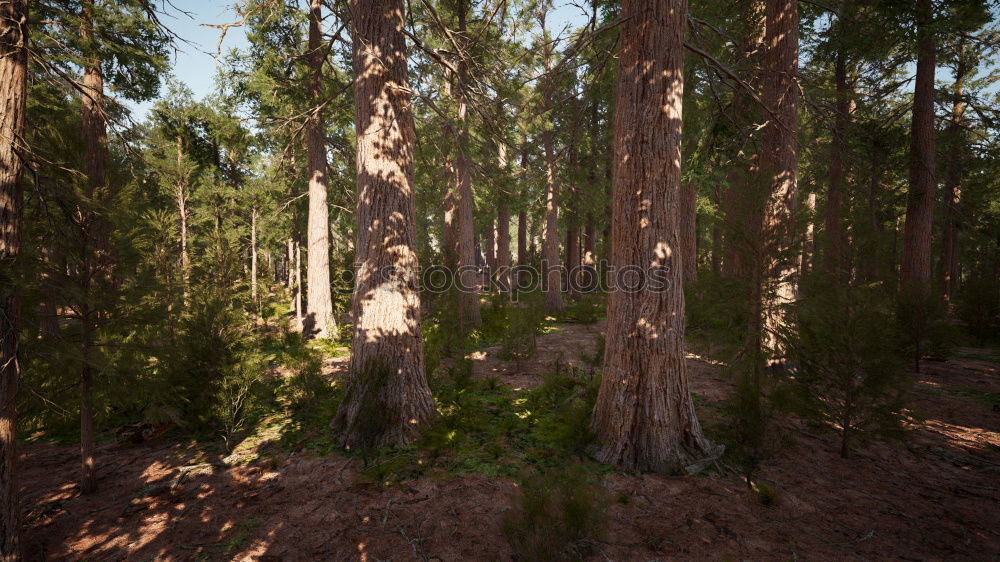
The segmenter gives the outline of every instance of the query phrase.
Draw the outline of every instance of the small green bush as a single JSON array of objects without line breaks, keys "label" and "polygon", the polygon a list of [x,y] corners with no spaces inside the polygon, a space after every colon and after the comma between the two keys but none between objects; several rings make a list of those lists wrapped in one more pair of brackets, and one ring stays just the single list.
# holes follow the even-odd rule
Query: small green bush
[{"label": "small green bush", "polygon": [[533,475],[522,480],[519,487],[520,493],[515,499],[513,508],[506,513],[503,522],[503,530],[519,560],[532,561],[583,560],[592,552],[595,542],[604,537],[606,530],[606,517],[605,508],[610,502],[607,493],[594,476],[589,474],[580,467],[573,467],[567,470],[555,470]]}]

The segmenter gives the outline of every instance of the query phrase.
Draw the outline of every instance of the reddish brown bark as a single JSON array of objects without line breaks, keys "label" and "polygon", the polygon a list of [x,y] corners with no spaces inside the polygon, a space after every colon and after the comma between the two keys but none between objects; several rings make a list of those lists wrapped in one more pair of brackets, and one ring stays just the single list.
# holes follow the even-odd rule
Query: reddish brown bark
[{"label": "reddish brown bark", "polygon": [[796,0],[767,0],[766,5],[766,19],[764,101],[772,112],[763,131],[760,164],[762,179],[769,187],[760,257],[762,262],[755,264],[755,302],[759,307],[757,318],[763,320],[763,333],[758,329],[753,330],[753,337],[763,336],[763,342],[772,353],[776,352],[775,332],[784,322],[781,306],[795,299],[795,254],[789,251],[795,240],[793,213],[797,203],[797,169],[798,163],[797,122],[798,88],[797,78],[799,21]]},{"label": "reddish brown bark", "polygon": [[596,456],[600,461],[633,469],[668,470],[689,467],[714,448],[703,436],[689,391],[684,355],[684,298],[679,257],[678,209],[680,196],[681,134],[683,86],[683,41],[686,18],[686,0],[625,0],[622,4],[619,69],[616,103],[612,210],[613,248],[612,262],[618,272],[627,266],[664,275],[670,285],[664,290],[612,290],[609,299],[606,354],[603,377],[591,424],[600,443]]},{"label": "reddish brown bark", "polygon": [[376,447],[407,444],[417,437],[420,427],[435,416],[435,405],[425,377],[418,285],[413,174],[414,125],[407,84],[407,57],[403,33],[403,1],[354,0],[351,5],[357,148],[357,276],[353,302],[354,333],[346,394],[332,423],[341,443],[348,447]]},{"label": "reddish brown bark", "polygon": [[20,307],[14,274],[22,239],[23,195],[22,177],[23,165],[20,153],[25,154],[23,142],[27,94],[28,26],[28,0],[14,0],[0,3],[0,560],[20,560],[20,506],[17,483],[16,417],[16,398],[20,374],[18,352],[20,321]]},{"label": "reddish brown bark", "polygon": [[903,254],[900,275],[901,285],[907,289],[927,291],[931,277],[931,261],[934,202],[936,191],[934,102],[935,93],[934,80],[936,61],[936,43],[932,28],[933,20],[933,6],[931,0],[917,0],[917,64],[912,116],[910,154],[909,189],[904,228]]},{"label": "reddish brown bark", "polygon": [[[464,58],[458,62],[457,84],[458,108],[457,123],[458,131],[456,164],[458,180],[457,201],[459,240],[459,278],[460,282],[459,301],[460,322],[464,330],[473,329],[481,325],[478,290],[479,284],[476,268],[478,263],[475,240],[474,205],[471,181],[472,162],[469,156],[470,146],[469,136],[467,87],[468,73],[468,62]],[[465,41],[469,6],[469,0],[458,0],[458,29],[460,38]]]}]

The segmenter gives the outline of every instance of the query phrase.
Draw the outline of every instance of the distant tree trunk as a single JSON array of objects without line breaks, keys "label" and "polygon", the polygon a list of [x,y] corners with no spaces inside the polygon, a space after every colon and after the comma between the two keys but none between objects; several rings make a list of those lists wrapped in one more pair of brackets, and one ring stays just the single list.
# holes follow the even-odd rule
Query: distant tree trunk
[{"label": "distant tree trunk", "polygon": [[20,308],[15,271],[22,240],[23,194],[22,175],[23,167],[22,154],[27,151],[23,143],[27,94],[28,28],[28,0],[12,0],[0,3],[0,560],[19,560],[22,554],[20,545],[21,519],[17,475],[16,424],[16,398],[20,374],[18,351],[20,323]]},{"label": "distant tree trunk", "polygon": [[[474,201],[472,192],[469,129],[467,116],[468,108],[467,92],[468,64],[464,57],[458,63],[457,89],[458,99],[458,152],[456,161],[459,187],[457,197],[459,236],[459,278],[461,286],[459,293],[460,318],[463,329],[470,330],[482,324],[479,307],[477,263],[478,255],[475,248]],[[459,36],[465,41],[469,4],[469,0],[458,0],[458,11]]]},{"label": "distant tree trunk", "polygon": [[806,211],[808,218],[805,235],[799,254],[799,262],[798,267],[800,272],[804,274],[815,265],[816,254],[813,250],[815,242],[816,193],[813,191],[808,194],[806,201]]},{"label": "distant tree trunk", "polygon": [[[509,291],[511,286],[510,270],[511,266],[510,229],[510,211],[508,194],[501,191],[499,195],[497,217],[497,265],[497,282],[502,292]],[[508,164],[506,153],[506,145],[501,142],[498,146],[498,164],[501,170],[506,173]]]},{"label": "distant tree trunk", "polygon": [[[560,313],[564,307],[563,303],[559,253],[558,208],[559,185],[557,176],[552,124],[545,124],[542,136],[546,168],[546,216],[542,271],[546,281],[544,288],[546,313]],[[555,85],[553,76],[547,76],[542,86],[543,92],[543,106],[547,112],[553,109],[553,91]],[[552,72],[553,43],[549,42],[541,49],[546,73]],[[540,22],[544,35],[545,19],[543,15]]]},{"label": "distant tree trunk", "polygon": [[929,290],[932,269],[931,261],[934,202],[936,194],[935,155],[934,79],[936,63],[936,45],[933,28],[933,0],[917,0],[917,66],[912,115],[909,181],[909,189],[904,228],[903,254],[900,276],[902,288],[923,291]]},{"label": "distant tree trunk", "polygon": [[257,306],[258,298],[258,259],[257,236],[257,224],[258,212],[255,204],[251,210],[251,270],[250,274],[251,282],[251,297],[255,307]]},{"label": "distant tree trunk", "polygon": [[297,238],[294,243],[295,264],[294,279],[294,302],[295,324],[295,330],[302,334],[304,328],[302,287],[301,264],[301,252],[300,243]]},{"label": "distant tree trunk", "polygon": [[[524,268],[528,263],[528,235],[527,212],[522,208],[518,213],[517,248],[517,265]],[[519,270],[518,275],[518,285],[520,286],[525,277],[525,272]]]},{"label": "distant tree trunk", "polygon": [[495,274],[497,265],[496,256],[496,227],[495,220],[491,218],[485,232],[483,247],[486,265],[491,275]]},{"label": "distant tree trunk", "polygon": [[[798,164],[797,125],[798,85],[797,80],[799,19],[796,0],[768,0],[766,4],[766,71],[768,75],[764,81],[764,100],[774,114],[763,129],[760,166],[763,179],[769,186],[761,256],[765,263],[755,265],[755,303],[760,303],[761,309],[757,317],[762,319],[764,332],[754,328],[753,335],[760,334],[768,350],[777,354],[776,332],[785,322],[781,307],[795,299],[795,264],[794,253],[789,251],[795,239],[793,214],[797,204],[797,170]],[[773,285],[773,289],[762,290],[761,284]]]},{"label": "distant tree trunk", "polygon": [[832,134],[829,180],[825,218],[825,254],[823,258],[824,267],[828,273],[842,276],[849,272],[846,255],[847,244],[845,224],[842,211],[845,185],[845,151],[847,130],[850,113],[851,93],[848,85],[846,57],[843,52],[837,52],[835,64],[835,86],[836,92],[835,115]]},{"label": "distant tree trunk", "polygon": [[578,279],[582,289],[589,291],[593,290],[597,284],[596,226],[592,214],[588,213],[587,216],[584,231],[584,239],[582,263],[584,269]]},{"label": "distant tree trunk", "polygon": [[577,226],[571,226],[567,228],[566,246],[565,250],[566,256],[566,261],[565,268],[567,273],[568,289],[570,296],[577,297],[576,284],[573,279],[573,275],[580,264],[581,251],[580,242],[580,228]]},{"label": "distant tree trunk", "polygon": [[[87,312],[81,313],[81,354],[83,361],[81,376],[81,457],[82,463],[81,492],[85,494],[97,491],[93,445],[92,370],[95,325],[99,315],[89,304],[94,295],[94,281],[110,277],[110,258],[108,254],[108,223],[94,211],[88,211],[89,218],[85,222],[82,285],[83,304],[80,309]],[[88,195],[92,198],[110,199],[107,171],[108,155],[102,62],[97,55],[89,54],[84,64],[82,111],[82,127],[84,146],[84,167],[88,182]],[[81,37],[88,42],[93,41],[93,0],[84,0],[81,13]]]},{"label": "distant tree trunk", "polygon": [[180,239],[182,294],[184,306],[188,305],[188,296],[190,263],[188,251],[187,230],[187,221],[188,217],[187,208],[188,195],[186,187],[187,179],[183,169],[184,148],[182,135],[178,134],[176,139],[177,147],[177,181],[175,198],[179,217],[180,233]]},{"label": "distant tree trunk", "polygon": [[444,164],[449,177],[448,188],[445,193],[443,204],[444,230],[442,254],[444,258],[445,266],[453,270],[457,270],[460,249],[459,242],[458,210],[457,206],[458,176],[452,159],[448,158]]},{"label": "distant tree trunk", "polygon": [[287,241],[286,272],[286,285],[291,292],[294,287],[294,245],[293,241],[290,237]]},{"label": "distant tree trunk", "polygon": [[959,59],[956,69],[953,89],[954,99],[951,120],[948,126],[948,138],[951,148],[946,173],[944,192],[944,211],[941,272],[942,278],[942,296],[945,302],[951,303],[954,291],[958,288],[960,276],[958,255],[959,225],[959,206],[961,199],[961,187],[965,161],[965,144],[963,140],[963,132],[965,125],[965,113],[967,104],[964,98],[964,84],[970,70],[967,58],[967,46],[964,38],[959,40]]},{"label": "distant tree trunk", "polygon": [[[738,138],[748,140],[741,144],[734,167],[727,175],[726,188],[720,204],[725,230],[722,265],[722,274],[728,278],[748,278],[752,276],[753,262],[758,259],[763,199],[759,177],[759,156],[754,130],[759,112],[751,92],[739,89],[733,98],[731,114],[741,119]],[[765,9],[764,0],[741,0],[740,16],[747,26],[738,70],[754,91],[760,92],[762,83],[761,60],[764,52],[765,30]]]},{"label": "distant tree trunk", "polygon": [[600,444],[596,456],[600,461],[633,469],[667,471],[691,466],[714,447],[704,438],[688,387],[684,349],[684,298],[679,257],[678,208],[681,188],[680,163],[684,47],[683,42],[686,19],[686,0],[623,0],[619,68],[616,100],[612,223],[614,243],[613,264],[618,269],[634,266],[647,273],[645,281],[664,280],[670,283],[660,290],[613,290],[609,297],[606,356],[602,381],[591,424]]},{"label": "distant tree trunk", "polygon": [[435,416],[435,405],[425,377],[418,285],[413,174],[414,126],[407,85],[407,58],[403,32],[403,0],[352,0],[353,67],[355,79],[355,119],[357,143],[357,254],[358,272],[353,300],[354,331],[347,389],[332,425],[346,447],[377,447],[407,444],[417,437],[419,429]]},{"label": "distant tree trunk", "polygon": [[[722,233],[722,229],[719,223],[719,219],[717,217],[712,223],[711,237],[712,241],[711,252],[711,266],[713,275],[719,275],[721,271],[723,246]],[[713,192],[713,201],[718,209],[721,205],[721,189],[717,186]]]},{"label": "distant tree trunk", "polygon": [[694,186],[689,181],[681,184],[679,206],[679,215],[681,262],[681,269],[685,285],[694,283],[698,280],[697,262],[697,193]]},{"label": "distant tree trunk", "polygon": [[324,44],[321,33],[322,9],[322,0],[311,0],[308,43],[310,71],[309,92],[313,107],[306,123],[306,133],[308,148],[309,186],[309,198],[307,236],[307,289],[305,326],[310,335],[319,338],[335,337],[337,333],[336,320],[333,313],[330,280],[329,212],[327,198],[327,159],[322,106],[324,102],[323,87]]}]

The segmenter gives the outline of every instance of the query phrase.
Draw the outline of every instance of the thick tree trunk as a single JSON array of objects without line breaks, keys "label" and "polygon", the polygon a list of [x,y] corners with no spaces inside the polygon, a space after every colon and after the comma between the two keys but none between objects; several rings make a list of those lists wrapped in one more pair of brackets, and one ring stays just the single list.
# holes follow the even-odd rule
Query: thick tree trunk
[{"label": "thick tree trunk", "polygon": [[909,181],[909,189],[904,228],[903,253],[900,276],[901,284],[904,290],[916,290],[923,292],[929,289],[932,268],[931,262],[934,201],[936,194],[934,99],[935,95],[934,79],[936,62],[936,46],[933,28],[933,0],[917,0],[917,64],[912,115]]},{"label": "thick tree trunk", "polygon": [[355,118],[357,142],[357,254],[358,272],[353,301],[354,332],[347,390],[333,423],[342,444],[349,447],[376,447],[407,444],[417,437],[420,427],[435,416],[435,405],[425,377],[418,285],[413,174],[414,126],[407,86],[407,58],[403,33],[403,0],[352,0],[353,69],[355,77]]},{"label": "thick tree trunk", "polygon": [[837,52],[835,64],[835,86],[836,92],[835,115],[832,135],[829,180],[825,218],[825,253],[823,261],[826,272],[840,276],[850,271],[846,258],[847,245],[845,223],[842,211],[845,185],[845,152],[847,129],[850,116],[851,93],[848,85],[846,56],[841,52]]},{"label": "thick tree trunk", "polygon": [[627,290],[624,286],[610,292],[604,374],[591,423],[600,444],[596,457],[601,461],[631,469],[669,471],[690,466],[715,449],[703,436],[688,387],[684,349],[684,299],[679,254],[678,211],[680,194],[681,132],[684,52],[683,41],[686,18],[686,0],[624,0],[623,5],[615,125],[612,226],[614,239],[613,264],[618,271],[631,266],[644,271],[646,282],[669,281],[662,289]]},{"label": "thick tree trunk", "polygon": [[307,290],[305,328],[308,335],[320,338],[336,337],[337,332],[336,320],[333,313],[330,280],[329,212],[327,198],[327,159],[321,105],[324,101],[322,87],[324,58],[324,45],[321,34],[322,0],[311,0],[308,43],[310,70],[310,99],[314,107],[306,123],[306,132],[308,148],[309,183],[309,198],[307,236]]},{"label": "thick tree trunk", "polygon": [[681,254],[681,268],[685,285],[691,284],[697,281],[698,277],[697,266],[697,193],[693,185],[689,183],[683,183],[681,186],[679,206],[679,219]]},{"label": "thick tree trunk", "polygon": [[951,303],[954,291],[958,288],[960,276],[958,255],[959,225],[959,207],[961,200],[961,187],[965,161],[965,145],[963,141],[967,103],[964,98],[964,83],[970,70],[967,58],[967,47],[964,40],[960,40],[958,64],[956,70],[953,91],[955,98],[953,105],[951,120],[948,127],[948,140],[951,146],[951,154],[947,166],[943,202],[944,218],[942,243],[941,274],[942,281],[941,288],[944,302]]},{"label": "thick tree trunk", "polygon": [[[764,263],[755,266],[755,301],[759,303],[764,332],[760,334],[767,349],[774,354],[779,354],[775,334],[785,321],[782,314],[782,306],[795,300],[795,264],[797,253],[791,251],[795,241],[793,214],[797,203],[797,168],[798,164],[797,123],[798,84],[797,80],[799,19],[796,0],[768,0],[766,4],[766,79],[764,83],[764,100],[773,113],[763,130],[761,160],[762,179],[769,185],[762,243]],[[761,331],[754,329],[754,337]]]},{"label": "thick tree trunk", "polygon": [[19,560],[21,556],[20,537],[20,507],[17,478],[16,422],[16,398],[20,374],[18,343],[20,324],[20,309],[15,272],[22,239],[23,193],[22,178],[23,164],[21,155],[27,151],[23,143],[27,93],[28,29],[28,0],[11,0],[0,4],[0,560]]}]

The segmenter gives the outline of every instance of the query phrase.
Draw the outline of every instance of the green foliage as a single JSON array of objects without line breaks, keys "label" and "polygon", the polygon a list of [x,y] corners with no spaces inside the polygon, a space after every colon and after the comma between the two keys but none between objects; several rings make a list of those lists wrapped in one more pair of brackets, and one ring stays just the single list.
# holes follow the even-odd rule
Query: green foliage
[{"label": "green foliage", "polygon": [[576,466],[566,470],[553,470],[531,475],[522,479],[512,509],[504,515],[503,530],[519,560],[534,561],[582,560],[592,553],[595,541],[602,539],[606,532],[607,517],[605,510],[610,500],[609,495],[593,475]]},{"label": "green foliage", "polygon": [[686,335],[698,344],[710,344],[720,355],[731,356],[741,350],[746,343],[747,324],[752,311],[750,300],[750,288],[747,281],[727,278],[707,272],[699,278],[698,284],[686,288]]},{"label": "green foliage", "polygon": [[809,418],[837,427],[841,437],[841,454],[846,457],[856,438],[895,434],[900,428],[904,400],[914,380],[905,370],[898,350],[893,298],[878,287],[844,286],[822,278],[804,282],[804,297],[792,306],[789,315],[790,324],[779,335],[787,351],[791,376],[787,381],[797,412]]},{"label": "green foliage", "polygon": [[524,302],[511,305],[506,308],[506,328],[501,337],[501,347],[498,357],[507,360],[513,360],[528,359],[534,355],[537,344],[537,338],[542,332],[543,324],[545,320],[544,308],[532,299],[528,299]]},{"label": "green foliage", "polygon": [[729,370],[736,376],[737,384],[734,392],[724,403],[722,419],[726,429],[718,431],[723,437],[727,459],[739,468],[748,487],[753,487],[757,471],[762,463],[776,452],[781,445],[775,422],[776,409],[770,395],[765,392],[765,385],[770,386],[770,381],[766,379],[761,364],[745,359],[734,364]]},{"label": "green foliage", "polygon": [[982,345],[997,338],[1000,333],[1000,291],[995,279],[982,277],[972,277],[964,282],[958,293],[956,311],[958,316],[964,324],[966,330]]},{"label": "green foliage", "polygon": [[919,372],[920,360],[925,357],[942,360],[948,357],[957,337],[955,327],[948,321],[944,302],[937,294],[918,286],[901,288],[896,314],[901,347],[912,359],[915,371]]},{"label": "green foliage", "polygon": [[568,300],[564,311],[557,317],[560,322],[588,324],[595,324],[604,314],[604,306],[606,302],[606,298],[588,295],[580,298]]}]

